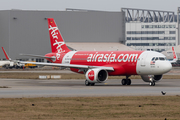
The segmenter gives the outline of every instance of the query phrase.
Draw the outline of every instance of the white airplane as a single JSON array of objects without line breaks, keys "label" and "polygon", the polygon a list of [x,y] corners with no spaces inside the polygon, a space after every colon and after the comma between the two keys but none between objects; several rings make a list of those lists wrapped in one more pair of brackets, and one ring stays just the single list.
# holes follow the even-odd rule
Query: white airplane
[{"label": "white airplane", "polygon": [[11,60],[5,51],[3,47],[2,48],[2,49],[7,60],[4,61],[0,61],[0,66],[5,67],[7,68],[12,67],[14,66],[14,62],[11,62]]},{"label": "white airplane", "polygon": [[5,67],[10,65],[10,61],[4,60],[6,61],[0,61],[0,65],[1,67]]},{"label": "white airplane", "polygon": [[6,58],[6,60],[4,61],[0,61],[0,66],[4,67],[8,69],[9,68],[13,68],[15,65],[18,69],[18,67],[22,67],[23,65],[18,63],[17,60],[11,60],[11,59],[8,55],[3,47],[2,48],[2,49]]}]

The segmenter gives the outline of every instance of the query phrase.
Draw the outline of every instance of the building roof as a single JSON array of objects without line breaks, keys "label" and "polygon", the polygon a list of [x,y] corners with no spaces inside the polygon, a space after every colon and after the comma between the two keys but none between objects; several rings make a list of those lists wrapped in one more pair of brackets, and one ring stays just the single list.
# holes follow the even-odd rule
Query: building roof
[{"label": "building roof", "polygon": [[68,46],[78,51],[109,51],[107,50],[112,51],[128,51],[135,50],[131,48],[120,43],[79,43],[75,42],[77,43],[71,42],[66,43]]}]

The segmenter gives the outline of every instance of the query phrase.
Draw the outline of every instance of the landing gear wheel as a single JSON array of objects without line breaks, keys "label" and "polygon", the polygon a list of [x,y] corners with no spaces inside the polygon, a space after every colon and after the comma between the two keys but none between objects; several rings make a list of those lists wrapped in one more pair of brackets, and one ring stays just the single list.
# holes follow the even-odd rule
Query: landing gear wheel
[{"label": "landing gear wheel", "polygon": [[127,80],[126,79],[122,79],[121,83],[123,84],[121,85],[126,85],[127,84]]},{"label": "landing gear wheel", "polygon": [[127,79],[127,81],[126,79],[127,85],[131,85],[131,79]]},{"label": "landing gear wheel", "polygon": [[150,82],[150,86],[155,86],[155,82]]},{"label": "landing gear wheel", "polygon": [[94,83],[90,83],[91,86],[94,86],[96,84]]},{"label": "landing gear wheel", "polygon": [[85,85],[88,86],[91,84],[87,81],[89,80],[85,80]]}]

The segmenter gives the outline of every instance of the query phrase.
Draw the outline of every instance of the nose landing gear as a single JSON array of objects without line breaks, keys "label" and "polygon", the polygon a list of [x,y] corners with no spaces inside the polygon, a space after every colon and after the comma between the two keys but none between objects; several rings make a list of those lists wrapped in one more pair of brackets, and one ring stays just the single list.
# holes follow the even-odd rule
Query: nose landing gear
[{"label": "nose landing gear", "polygon": [[152,75],[149,79],[151,82],[148,84],[151,86],[155,86],[155,80],[154,82]]},{"label": "nose landing gear", "polygon": [[150,82],[149,85],[151,86],[155,86],[155,82],[153,81],[154,82]]}]

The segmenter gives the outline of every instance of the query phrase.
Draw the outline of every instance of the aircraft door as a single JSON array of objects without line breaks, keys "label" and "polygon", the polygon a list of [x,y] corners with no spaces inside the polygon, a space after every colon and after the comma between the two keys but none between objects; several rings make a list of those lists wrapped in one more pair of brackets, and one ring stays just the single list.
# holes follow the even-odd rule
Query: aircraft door
[{"label": "aircraft door", "polygon": [[149,69],[150,65],[149,67],[150,63],[148,62],[151,62],[147,59],[149,59],[148,54],[149,56],[149,51],[145,51],[139,56],[138,60],[139,59],[137,63],[137,69],[136,67],[137,74],[147,74],[149,71]]},{"label": "aircraft door", "polygon": [[148,56],[148,52],[145,51],[144,53],[140,55],[139,60],[138,64],[137,62],[137,66],[136,70],[138,74],[145,74],[149,72],[148,66],[149,68],[148,64],[149,65],[147,62]]},{"label": "aircraft door", "polygon": [[145,62],[148,55],[148,53],[144,54],[143,55],[140,59],[141,63],[140,61],[140,66],[143,67],[147,66],[146,65],[146,63]]}]

